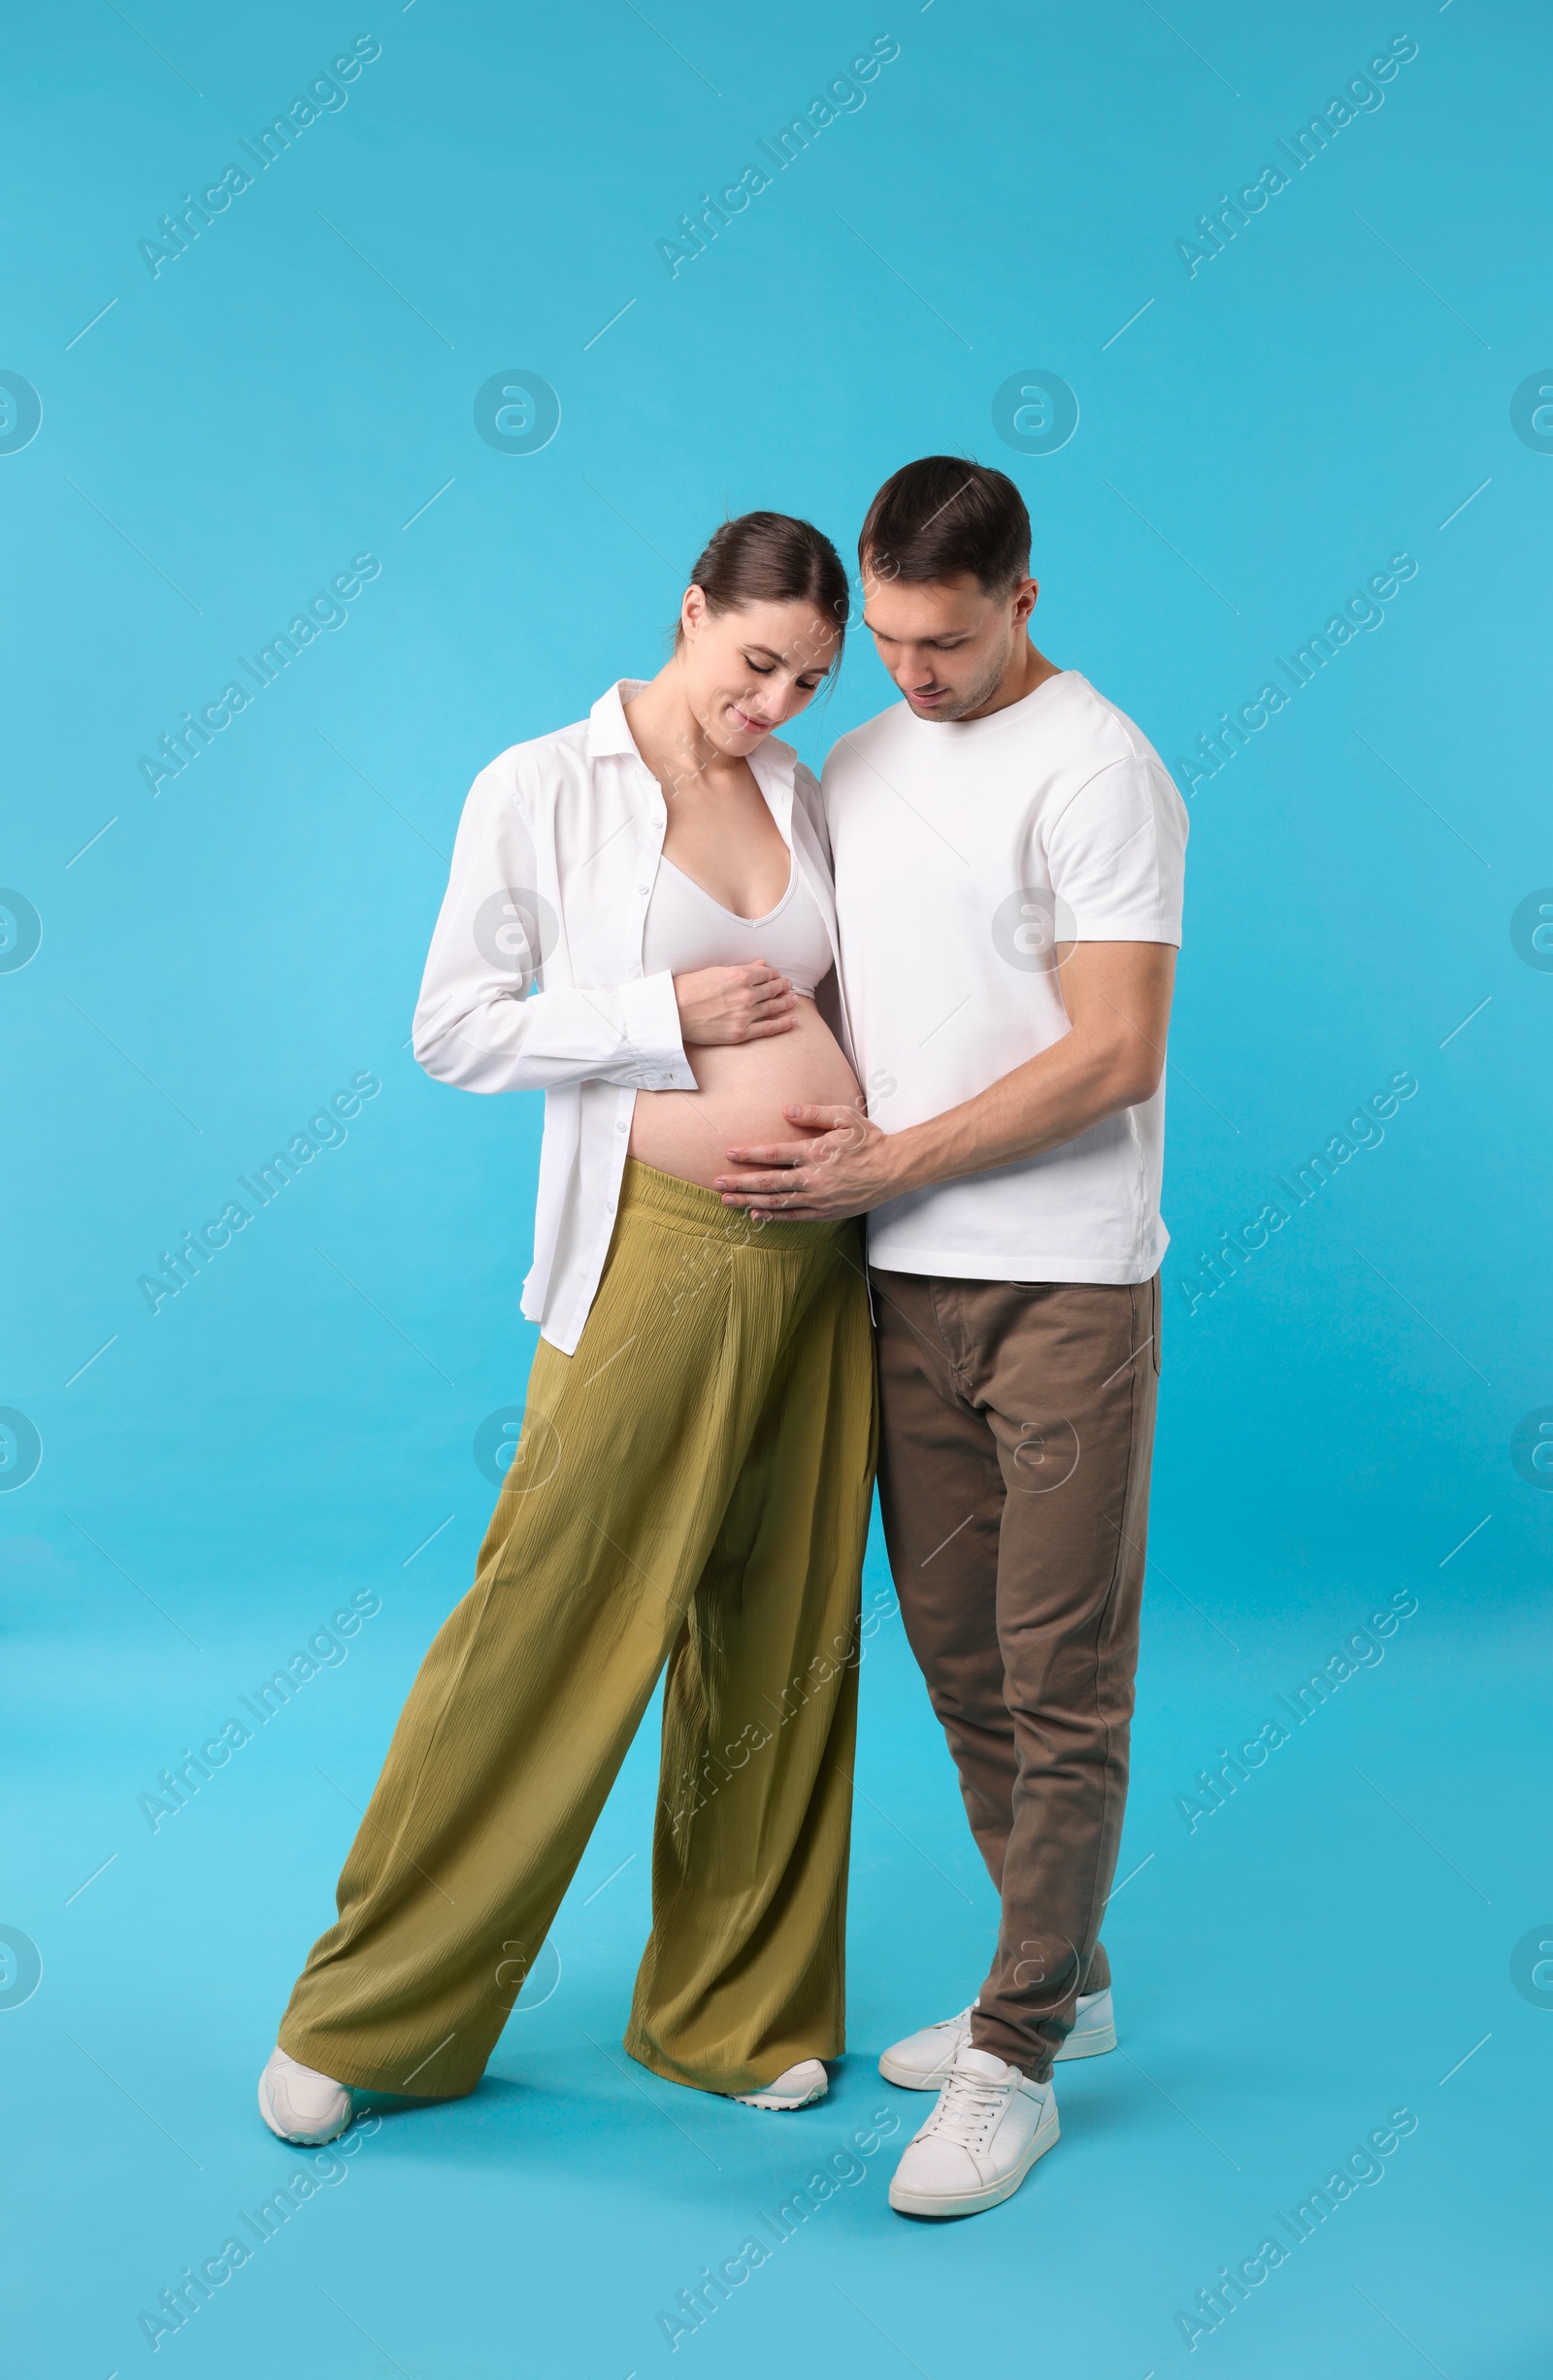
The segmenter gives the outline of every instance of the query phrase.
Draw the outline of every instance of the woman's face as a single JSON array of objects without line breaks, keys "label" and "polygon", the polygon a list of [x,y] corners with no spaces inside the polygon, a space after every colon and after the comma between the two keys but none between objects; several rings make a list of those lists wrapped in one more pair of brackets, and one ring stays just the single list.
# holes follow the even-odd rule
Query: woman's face
[{"label": "woman's face", "polygon": [[806,708],[836,657],[839,640],[836,626],[810,603],[759,602],[713,616],[701,587],[691,585],[682,603],[679,661],[686,694],[697,723],[711,744],[730,758],[743,758],[764,738]]}]

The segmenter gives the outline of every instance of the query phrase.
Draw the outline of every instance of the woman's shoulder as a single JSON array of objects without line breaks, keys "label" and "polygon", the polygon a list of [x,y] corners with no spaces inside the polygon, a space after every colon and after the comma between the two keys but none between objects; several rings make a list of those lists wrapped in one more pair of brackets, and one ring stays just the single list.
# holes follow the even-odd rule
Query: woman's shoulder
[{"label": "woman's shoulder", "polygon": [[825,874],[829,876],[831,868],[831,846],[821,786],[813,773],[790,746],[783,744],[778,747],[790,769],[795,817],[803,819],[823,861]]},{"label": "woman's shoulder", "polygon": [[548,807],[587,763],[590,720],[586,719],[512,744],[491,760],[477,774],[471,793],[488,802],[515,801],[532,812]]},{"label": "woman's shoulder", "polygon": [[799,756],[794,747],[776,736],[767,738],[765,747],[774,761],[791,780],[795,798],[813,813],[818,811],[820,788],[814,774]]}]

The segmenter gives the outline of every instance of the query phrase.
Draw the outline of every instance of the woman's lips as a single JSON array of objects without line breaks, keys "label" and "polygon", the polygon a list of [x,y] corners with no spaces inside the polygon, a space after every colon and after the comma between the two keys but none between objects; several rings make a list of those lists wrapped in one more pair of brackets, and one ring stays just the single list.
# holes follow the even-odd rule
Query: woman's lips
[{"label": "woman's lips", "polygon": [[731,715],[741,733],[761,736],[771,732],[767,722],[752,717],[736,705],[730,705]]}]

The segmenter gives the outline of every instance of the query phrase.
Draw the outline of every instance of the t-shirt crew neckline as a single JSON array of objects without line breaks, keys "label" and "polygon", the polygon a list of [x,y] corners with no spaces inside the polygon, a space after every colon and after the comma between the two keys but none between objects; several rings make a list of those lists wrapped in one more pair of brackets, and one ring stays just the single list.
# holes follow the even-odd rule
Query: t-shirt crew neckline
[{"label": "t-shirt crew neckline", "polygon": [[1080,673],[1065,669],[1056,672],[1025,696],[991,712],[970,720],[938,720],[920,718],[903,696],[899,710],[909,729],[926,737],[942,736],[947,731],[955,741],[964,742],[981,735],[1023,725],[1034,715],[1035,708],[1057,687],[1076,680]]}]

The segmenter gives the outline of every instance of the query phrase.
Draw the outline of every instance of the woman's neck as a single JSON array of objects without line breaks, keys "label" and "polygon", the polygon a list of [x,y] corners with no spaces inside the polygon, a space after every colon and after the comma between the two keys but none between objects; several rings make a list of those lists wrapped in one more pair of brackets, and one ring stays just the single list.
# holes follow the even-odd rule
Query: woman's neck
[{"label": "woman's neck", "polygon": [[669,793],[712,786],[744,770],[744,764],[720,751],[704,731],[691,709],[677,656],[624,707],[628,726],[644,763]]}]

